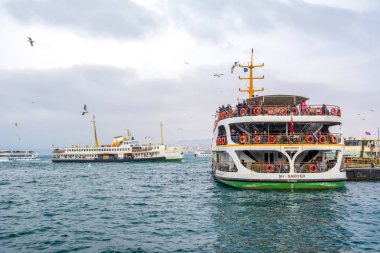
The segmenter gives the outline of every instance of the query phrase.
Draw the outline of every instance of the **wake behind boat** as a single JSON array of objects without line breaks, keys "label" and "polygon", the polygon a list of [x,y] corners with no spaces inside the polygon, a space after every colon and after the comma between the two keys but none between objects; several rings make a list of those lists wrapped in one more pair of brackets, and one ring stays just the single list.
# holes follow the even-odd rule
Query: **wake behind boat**
[{"label": "wake behind boat", "polygon": [[96,132],[95,118],[94,116],[95,143],[95,147],[84,146],[86,147],[74,146],[69,147],[62,150],[56,148],[53,152],[52,162],[124,162],[147,161],[182,161],[185,149],[182,147],[169,147],[163,143],[162,130],[162,124],[161,127],[161,144],[153,144],[149,142],[145,145],[141,145],[138,141],[134,140],[129,130],[126,137],[118,136],[114,138],[113,144],[107,145],[99,145]]}]

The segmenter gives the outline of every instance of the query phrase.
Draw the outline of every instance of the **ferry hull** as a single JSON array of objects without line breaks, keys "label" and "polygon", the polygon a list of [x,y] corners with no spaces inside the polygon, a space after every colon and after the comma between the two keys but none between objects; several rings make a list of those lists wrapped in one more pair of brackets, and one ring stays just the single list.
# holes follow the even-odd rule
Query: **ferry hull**
[{"label": "ferry hull", "polygon": [[105,163],[124,162],[178,162],[182,161],[182,158],[174,159],[168,159],[165,157],[156,157],[158,158],[136,159],[65,159],[58,159],[54,158],[53,157],[52,162],[59,163]]},{"label": "ferry hull", "polygon": [[233,187],[250,190],[323,190],[334,189],[342,187],[345,185],[345,181],[302,181],[294,182],[272,181],[253,181],[235,180],[231,180],[223,179],[216,177],[216,179],[223,183]]}]

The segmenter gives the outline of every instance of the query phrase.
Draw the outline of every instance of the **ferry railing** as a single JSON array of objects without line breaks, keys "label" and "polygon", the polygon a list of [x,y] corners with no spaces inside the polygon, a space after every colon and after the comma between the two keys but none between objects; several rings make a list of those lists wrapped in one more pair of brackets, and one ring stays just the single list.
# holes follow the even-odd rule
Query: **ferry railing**
[{"label": "ferry railing", "polygon": [[[313,135],[313,134],[300,133],[288,134],[237,134],[231,133],[231,139],[234,144],[287,144],[336,144],[341,142],[341,134],[333,133]],[[218,145],[227,145],[227,139],[224,135],[217,138],[216,143]]]},{"label": "ferry railing", "polygon": [[301,106],[286,106],[282,105],[264,106],[247,105],[245,106],[240,106],[220,109],[217,113],[217,121],[227,118],[239,117],[246,116],[258,116],[262,115],[279,116],[290,116],[291,114],[294,116],[315,116],[328,115],[341,117],[341,110],[339,106],[331,105],[310,105],[302,109]]},{"label": "ferry railing", "polygon": [[260,162],[256,162],[252,163],[248,162],[246,163],[242,163],[242,165],[246,167],[246,168],[258,173],[289,173],[290,169],[289,163],[283,162],[270,163]]},{"label": "ferry railing", "polygon": [[345,157],[345,167],[348,168],[364,168],[371,167],[372,163],[375,166],[380,166],[380,158],[374,158],[352,157]]},{"label": "ferry railing", "polygon": [[321,162],[316,162],[318,161],[312,162],[295,162],[294,167],[295,174],[296,173],[319,173],[328,171],[336,165],[337,161],[338,160],[327,160],[329,161]]}]

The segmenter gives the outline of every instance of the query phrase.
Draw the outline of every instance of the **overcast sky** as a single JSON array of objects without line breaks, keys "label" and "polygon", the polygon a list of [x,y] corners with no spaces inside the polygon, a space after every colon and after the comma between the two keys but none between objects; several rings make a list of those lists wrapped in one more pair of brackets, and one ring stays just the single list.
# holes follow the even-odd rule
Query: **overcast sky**
[{"label": "overcast sky", "polygon": [[[342,106],[344,135],[363,137],[366,130],[376,135],[380,117],[380,1],[276,0],[161,0],[0,0],[0,149],[22,148],[49,149],[53,145],[63,147],[74,144],[94,144],[91,117],[96,114],[99,140],[103,144],[111,143],[114,136],[125,134],[128,127],[137,139],[144,142],[145,136],[152,136],[154,142],[159,142],[160,122],[164,124],[165,138],[169,144],[179,141],[211,138],[215,110],[222,104],[235,104],[238,97],[245,98],[246,94],[237,92],[239,88],[246,88],[247,83],[239,80],[240,70],[231,75],[230,68],[234,61],[248,62],[251,48],[255,49],[255,62],[265,63],[265,67],[257,71],[257,75],[265,75],[265,79],[256,81],[255,88],[265,87],[263,94],[294,94],[309,97],[312,104],[330,104]],[[81,116],[82,105],[87,103],[89,114]],[[36,42],[32,48],[26,38],[30,37]],[[213,73],[225,73],[221,78],[214,77]]]}]

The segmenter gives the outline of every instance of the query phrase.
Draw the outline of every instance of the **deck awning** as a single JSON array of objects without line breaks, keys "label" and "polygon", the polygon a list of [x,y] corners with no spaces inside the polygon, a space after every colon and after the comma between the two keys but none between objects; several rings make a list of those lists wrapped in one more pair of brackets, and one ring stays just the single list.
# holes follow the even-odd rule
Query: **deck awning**
[{"label": "deck awning", "polygon": [[259,96],[247,99],[246,102],[250,105],[254,103],[256,100],[256,104],[259,105],[282,106],[286,105],[284,106],[291,105],[289,106],[297,105],[304,101],[310,99],[302,96],[290,95],[267,95],[265,96]]}]

